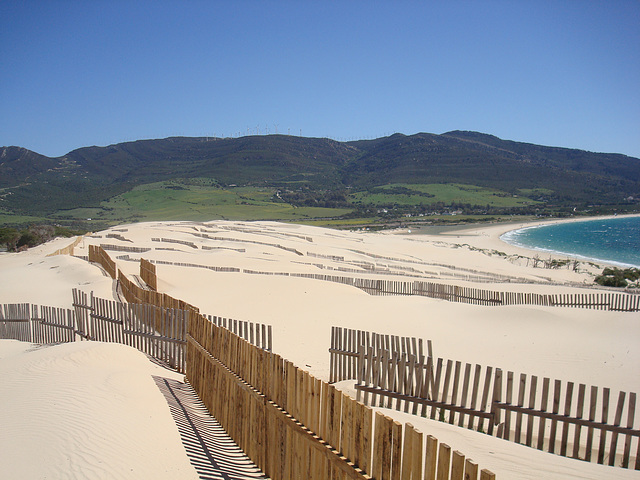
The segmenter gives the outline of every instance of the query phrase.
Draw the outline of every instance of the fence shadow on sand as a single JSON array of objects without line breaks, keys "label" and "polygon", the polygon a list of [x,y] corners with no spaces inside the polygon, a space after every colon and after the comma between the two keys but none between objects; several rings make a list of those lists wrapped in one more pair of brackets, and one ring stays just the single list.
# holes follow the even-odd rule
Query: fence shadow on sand
[{"label": "fence shadow on sand", "polygon": [[156,384],[168,403],[172,415],[180,433],[181,439],[190,461],[202,480],[229,480],[268,479],[232,440],[215,418],[210,415],[190,385],[166,378],[153,376]]}]

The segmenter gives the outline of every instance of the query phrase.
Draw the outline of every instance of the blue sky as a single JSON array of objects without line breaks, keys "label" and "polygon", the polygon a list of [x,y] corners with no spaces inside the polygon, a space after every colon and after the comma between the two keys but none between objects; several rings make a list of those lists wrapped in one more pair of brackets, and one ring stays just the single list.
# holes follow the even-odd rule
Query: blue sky
[{"label": "blue sky", "polygon": [[640,1],[454,1],[450,2],[370,1],[100,1],[8,1],[0,2],[0,145],[17,145],[54,157],[79,147],[170,136],[232,136],[274,132],[345,140],[377,137],[396,133],[443,133],[454,129],[479,131],[512,140],[640,156]]}]

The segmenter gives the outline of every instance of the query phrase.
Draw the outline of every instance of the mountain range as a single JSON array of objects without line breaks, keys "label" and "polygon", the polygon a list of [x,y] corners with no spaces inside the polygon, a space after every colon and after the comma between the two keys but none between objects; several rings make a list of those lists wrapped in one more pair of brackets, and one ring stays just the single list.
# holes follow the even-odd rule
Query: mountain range
[{"label": "mountain range", "polygon": [[638,201],[640,197],[640,159],[618,154],[588,152],[581,150],[537,145],[506,140],[487,134],[465,131],[453,131],[442,134],[421,133],[409,136],[401,134],[370,140],[340,142],[325,138],[309,138],[285,135],[248,136],[236,138],[173,137],[164,139],[135,141],[102,147],[84,147],[57,158],[47,157],[23,148],[11,146],[0,148],[0,211],[15,214],[45,215],[67,209],[96,206],[101,202],[143,184],[178,178],[209,178],[220,186],[266,186],[293,190],[303,188],[323,192],[347,190],[351,192],[363,191],[389,184],[427,184],[450,183],[480,186],[514,194],[527,190],[535,190],[549,203],[568,206],[594,204],[615,205]]}]

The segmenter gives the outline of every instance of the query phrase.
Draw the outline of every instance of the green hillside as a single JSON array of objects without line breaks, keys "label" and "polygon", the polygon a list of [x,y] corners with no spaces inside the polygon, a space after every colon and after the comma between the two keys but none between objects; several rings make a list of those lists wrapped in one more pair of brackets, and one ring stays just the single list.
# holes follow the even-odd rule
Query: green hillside
[{"label": "green hillside", "polygon": [[400,134],[368,141],[338,142],[329,139],[276,135],[231,138],[195,138],[179,137],[131,142],[103,147],[85,147],[58,158],[49,158],[19,147],[0,148],[0,223],[26,223],[25,219],[46,218],[62,223],[99,219],[106,222],[143,219],[180,218],[289,219],[334,218],[345,215],[349,219],[444,214],[456,211],[471,215],[554,214],[567,212],[602,213],[614,211],[637,211],[640,207],[640,160],[618,154],[597,153],[509,141],[481,133],[455,131],[439,135],[424,133],[408,136]]}]

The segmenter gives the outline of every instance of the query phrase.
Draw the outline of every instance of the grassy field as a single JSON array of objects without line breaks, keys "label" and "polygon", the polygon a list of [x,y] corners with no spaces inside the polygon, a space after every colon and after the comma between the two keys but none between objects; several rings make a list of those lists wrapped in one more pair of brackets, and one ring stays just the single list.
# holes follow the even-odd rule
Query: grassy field
[{"label": "grassy field", "polygon": [[41,223],[48,223],[50,219],[45,217],[30,216],[20,215],[15,215],[7,213],[0,213],[0,226],[11,226],[15,225],[19,226],[23,225]]},{"label": "grassy field", "polygon": [[83,208],[60,212],[59,217],[114,223],[126,221],[175,220],[188,220],[201,221],[221,219],[234,220],[301,220],[315,218],[337,217],[351,211],[347,209],[335,209],[311,207],[303,207],[297,208],[274,199],[275,189],[271,188],[237,187],[225,189],[210,185],[205,186],[172,182],[160,182],[141,186],[102,203],[100,208]]},{"label": "grassy field", "polygon": [[[441,202],[445,204],[457,203],[483,206],[488,205],[495,207],[519,207],[539,203],[525,196],[515,196],[505,192],[471,185],[451,184],[390,184],[378,187],[368,192],[360,192],[352,194],[352,202],[357,203],[368,204],[377,206],[400,205],[431,205]],[[395,193],[400,190],[406,193]]]},{"label": "grassy field", "polygon": [[[56,223],[89,229],[100,228],[126,222],[163,220],[182,220],[205,221],[221,219],[232,220],[276,220],[337,228],[380,226],[388,226],[400,223],[408,225],[413,223],[432,224],[456,222],[483,221],[482,217],[467,218],[463,216],[430,216],[406,218],[380,218],[374,215],[361,218],[338,218],[354,210],[346,208],[296,207],[280,200],[276,194],[277,188],[257,187],[221,187],[214,179],[204,178],[160,182],[142,185],[102,203],[97,208],[82,208],[60,211],[48,218],[13,215],[0,209],[0,226],[27,225],[41,223]],[[518,207],[539,203],[529,197],[538,197],[548,192],[536,190],[526,191],[530,196],[516,196],[503,192],[475,186],[456,184],[390,184],[367,191],[351,194],[350,199],[355,205],[378,207],[395,205],[404,206],[447,204],[453,203],[501,207]]]}]

